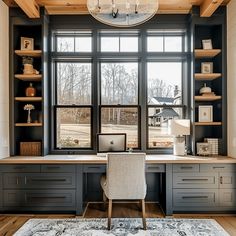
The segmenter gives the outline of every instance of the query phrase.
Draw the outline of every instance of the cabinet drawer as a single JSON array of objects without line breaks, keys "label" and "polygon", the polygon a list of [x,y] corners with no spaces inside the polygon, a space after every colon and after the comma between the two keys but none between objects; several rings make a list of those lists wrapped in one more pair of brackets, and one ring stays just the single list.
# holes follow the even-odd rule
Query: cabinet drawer
[{"label": "cabinet drawer", "polygon": [[30,188],[36,188],[34,189],[42,188],[46,189],[47,188],[75,188],[75,175],[74,175],[70,173],[37,173],[25,173],[27,174],[20,173],[16,174],[10,173],[5,173],[3,176],[3,188],[6,189]]},{"label": "cabinet drawer", "polygon": [[86,173],[105,173],[106,171],[106,165],[94,165],[90,164],[92,165],[84,165],[83,168],[83,172]]},{"label": "cabinet drawer", "polygon": [[200,172],[227,172],[231,171],[233,172],[235,171],[236,173],[236,165],[234,164],[200,164]]},{"label": "cabinet drawer", "polygon": [[75,190],[52,190],[54,191],[48,190],[49,191],[41,190],[5,190],[3,196],[3,204],[5,207],[12,206],[20,206],[18,207],[27,206],[38,207],[40,208],[53,206],[57,207],[74,206],[75,206]]},{"label": "cabinet drawer", "polygon": [[64,172],[75,173],[75,165],[57,165],[54,164],[50,165],[41,165],[41,172],[47,172],[51,173],[52,172],[59,172],[57,173]]},{"label": "cabinet drawer", "polygon": [[199,169],[199,164],[174,164],[173,167],[173,172],[182,172],[180,173],[185,172],[199,172],[200,168]]},{"label": "cabinet drawer", "polygon": [[173,187],[176,188],[193,188],[191,189],[198,188],[218,188],[218,174],[216,173],[204,173],[206,174],[200,173],[174,173],[173,176]]},{"label": "cabinet drawer", "polygon": [[165,172],[165,165],[163,164],[146,164],[146,172],[160,172],[158,173],[162,172]]},{"label": "cabinet drawer", "polygon": [[[190,190],[184,189],[174,189],[173,192],[173,203],[174,207],[199,207],[204,206],[208,207],[211,206],[215,206],[217,205],[218,197],[218,190],[216,189],[209,190],[207,189],[197,189],[199,190],[194,189]],[[185,209],[182,210],[185,211]]]},{"label": "cabinet drawer", "polygon": [[6,165],[2,166],[2,172],[31,172],[29,173],[36,172],[40,172],[40,165],[28,165],[23,164],[19,165]]},{"label": "cabinet drawer", "polygon": [[236,173],[232,172],[228,173],[224,172],[220,172],[219,175],[219,187],[223,189],[224,187],[224,189],[231,188],[236,188]]}]

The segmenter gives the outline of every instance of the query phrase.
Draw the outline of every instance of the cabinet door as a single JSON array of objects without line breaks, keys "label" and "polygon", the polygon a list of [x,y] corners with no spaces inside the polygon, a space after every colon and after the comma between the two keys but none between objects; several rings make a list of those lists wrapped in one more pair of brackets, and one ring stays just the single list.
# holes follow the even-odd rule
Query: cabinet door
[{"label": "cabinet door", "polygon": [[236,165],[234,164],[226,164],[222,163],[224,164],[200,164],[200,172],[230,172],[228,171],[232,172],[236,171]]},{"label": "cabinet door", "polygon": [[[198,207],[205,206],[207,207],[212,206],[216,206],[218,201],[218,190],[216,189],[210,189],[212,190],[204,189],[174,189],[173,192],[173,203],[174,207]],[[183,208],[183,211],[187,210]]]},{"label": "cabinet door", "polygon": [[161,173],[165,172],[165,164],[146,164],[146,172],[157,173]]},{"label": "cabinet door", "polygon": [[46,165],[41,165],[41,172],[46,172],[51,173],[53,172],[58,173],[62,173],[60,172],[64,173],[68,172],[71,173],[75,173],[75,165],[62,165],[52,164],[48,165],[48,164]]},{"label": "cabinet door", "polygon": [[29,188],[33,189],[33,188],[37,189],[42,188],[46,189],[47,188],[75,188],[75,174],[69,173],[25,173],[27,174],[19,173],[16,174],[12,173],[5,173],[3,177],[3,184],[4,184],[3,188],[6,189],[10,189]]},{"label": "cabinet door", "polygon": [[223,189],[227,189],[227,188],[229,189],[236,188],[236,173],[234,172],[227,173],[223,172],[220,172],[219,175],[220,180],[219,181],[219,187]]},{"label": "cabinet door", "polygon": [[174,164],[173,167],[173,172],[181,172],[179,173],[186,172],[199,172],[199,164]]},{"label": "cabinet door", "polygon": [[86,173],[106,173],[106,165],[100,165],[91,164],[87,165],[84,165],[83,168],[83,172]]},{"label": "cabinet door", "polygon": [[16,173],[22,172],[20,173],[24,172],[24,173],[28,172],[32,173],[30,172],[40,172],[40,165],[31,165],[20,164],[16,165],[3,165],[1,169],[1,172],[18,172]]},{"label": "cabinet door", "polygon": [[173,176],[173,188],[192,188],[190,189],[199,188],[218,188],[218,173],[174,173]]},{"label": "cabinet door", "polygon": [[224,207],[228,206],[236,208],[236,189],[220,189],[219,192],[219,204],[220,206],[224,206]]}]

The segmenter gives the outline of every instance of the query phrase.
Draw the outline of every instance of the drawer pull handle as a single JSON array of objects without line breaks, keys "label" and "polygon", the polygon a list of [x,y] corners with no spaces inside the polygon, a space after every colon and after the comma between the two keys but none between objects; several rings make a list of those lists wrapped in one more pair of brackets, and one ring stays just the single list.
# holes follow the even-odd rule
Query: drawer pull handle
[{"label": "drawer pull handle", "polygon": [[19,185],[19,178],[17,176],[16,181],[16,185]]},{"label": "drawer pull handle", "polygon": [[208,199],[208,196],[183,196],[182,199]]},{"label": "drawer pull handle", "polygon": [[101,167],[88,167],[88,169],[101,169]]},{"label": "drawer pull handle", "polygon": [[58,197],[60,196],[56,197],[44,196],[40,196],[42,197],[27,197],[30,199],[63,199],[67,198],[63,196],[64,197]]},{"label": "drawer pull handle", "polygon": [[18,166],[13,168],[16,170],[22,170],[26,168],[23,166]]},{"label": "drawer pull handle", "polygon": [[220,166],[218,167],[214,166],[213,169],[224,169],[225,167],[224,166]]},{"label": "drawer pull handle", "polygon": [[182,166],[181,169],[193,169],[193,167],[191,166]]},{"label": "drawer pull handle", "polygon": [[53,181],[60,182],[64,182],[67,180],[65,179],[31,179],[31,181],[41,182],[48,181]]},{"label": "drawer pull handle", "polygon": [[154,167],[148,167],[148,169],[160,169],[160,167],[158,166]]},{"label": "drawer pull handle", "polygon": [[182,181],[208,181],[208,179],[182,179]]},{"label": "drawer pull handle", "polygon": [[47,167],[47,169],[60,169],[62,167],[56,166],[50,166],[52,167]]}]

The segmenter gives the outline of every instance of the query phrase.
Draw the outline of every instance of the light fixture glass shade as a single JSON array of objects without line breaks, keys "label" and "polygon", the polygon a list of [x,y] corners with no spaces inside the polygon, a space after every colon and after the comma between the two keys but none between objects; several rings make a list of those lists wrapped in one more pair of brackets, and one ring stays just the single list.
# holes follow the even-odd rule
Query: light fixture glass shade
[{"label": "light fixture glass shade", "polygon": [[103,23],[111,26],[120,27],[129,27],[141,24],[147,21],[153,17],[156,13],[158,9],[159,3],[158,5],[158,0],[87,0],[87,7],[89,12],[94,18]]},{"label": "light fixture glass shade", "polygon": [[168,123],[168,132],[170,135],[179,136],[186,135],[190,135],[190,120],[188,119],[172,119],[174,120],[169,120]]}]

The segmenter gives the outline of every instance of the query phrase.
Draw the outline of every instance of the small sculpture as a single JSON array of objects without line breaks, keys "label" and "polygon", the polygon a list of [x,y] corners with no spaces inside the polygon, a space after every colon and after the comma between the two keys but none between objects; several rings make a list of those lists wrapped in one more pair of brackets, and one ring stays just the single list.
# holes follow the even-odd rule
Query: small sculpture
[{"label": "small sculpture", "polygon": [[30,57],[26,56],[28,57],[23,57],[22,62],[24,66],[23,73],[26,74],[30,75],[35,74],[39,74],[39,70],[38,72],[37,70],[33,68],[33,59],[34,58]]},{"label": "small sculpture", "polygon": [[204,83],[204,85],[200,90],[200,94],[210,94],[212,92],[211,88],[206,86],[206,83]]},{"label": "small sculpture", "polygon": [[35,109],[34,105],[30,104],[27,104],[23,107],[25,108],[23,109],[28,111],[27,122],[27,123],[31,123],[32,122],[31,115],[31,110]]}]

